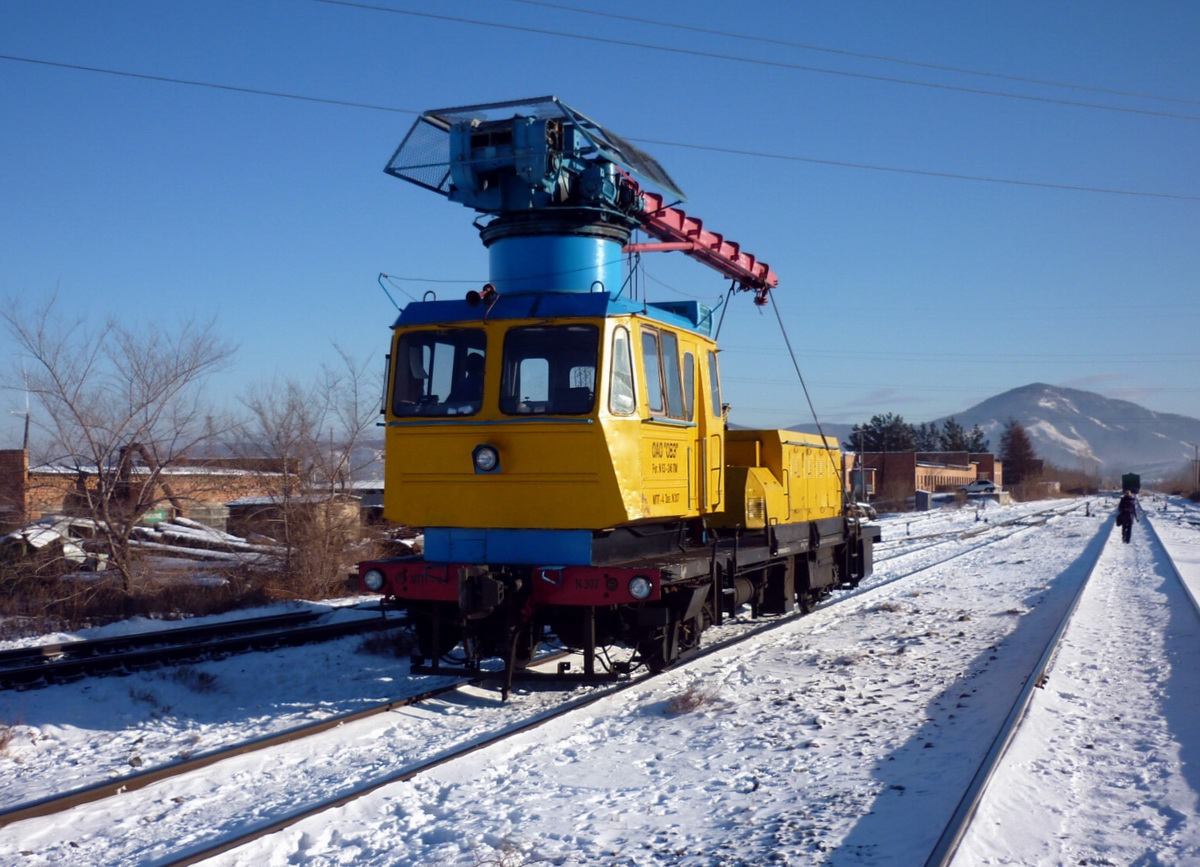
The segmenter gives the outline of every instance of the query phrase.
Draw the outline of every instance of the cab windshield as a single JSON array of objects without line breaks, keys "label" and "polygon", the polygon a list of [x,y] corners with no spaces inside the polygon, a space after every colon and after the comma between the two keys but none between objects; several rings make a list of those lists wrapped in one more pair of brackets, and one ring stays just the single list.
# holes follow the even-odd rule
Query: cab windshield
[{"label": "cab windshield", "polygon": [[400,417],[419,417],[475,414],[481,409],[483,398],[483,376],[486,360],[486,338],[483,329],[410,331],[400,336],[396,346],[392,401],[392,413]]},{"label": "cab windshield", "polygon": [[593,325],[574,324],[570,325],[517,327],[509,330],[505,337],[500,402],[500,412],[512,415],[548,414],[567,415],[584,415],[590,413],[594,407],[600,329]]}]

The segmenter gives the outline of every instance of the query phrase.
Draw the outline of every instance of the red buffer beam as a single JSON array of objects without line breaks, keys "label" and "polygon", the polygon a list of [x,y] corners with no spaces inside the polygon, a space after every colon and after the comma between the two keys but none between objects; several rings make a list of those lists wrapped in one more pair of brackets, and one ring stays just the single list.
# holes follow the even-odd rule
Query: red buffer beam
[{"label": "red buffer beam", "polygon": [[760,261],[753,255],[742,251],[739,244],[726,240],[721,234],[705,230],[701,220],[691,217],[678,208],[664,207],[664,197],[648,192],[640,192],[646,206],[641,216],[642,228],[650,235],[659,239],[659,243],[635,243],[624,246],[626,252],[681,251],[737,282],[745,289],[753,289],[764,299],[766,291],[778,286],[778,278],[766,263]]}]

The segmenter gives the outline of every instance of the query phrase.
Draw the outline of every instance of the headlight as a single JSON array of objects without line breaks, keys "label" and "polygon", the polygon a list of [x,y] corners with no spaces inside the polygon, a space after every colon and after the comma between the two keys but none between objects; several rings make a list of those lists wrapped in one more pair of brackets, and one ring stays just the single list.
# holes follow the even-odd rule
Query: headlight
[{"label": "headlight", "polygon": [[643,600],[649,597],[653,588],[652,582],[646,577],[638,575],[630,579],[628,586],[628,592],[634,599]]},{"label": "headlight", "polygon": [[493,445],[483,444],[475,447],[472,456],[473,462],[476,472],[481,473],[491,473],[496,471],[499,466],[499,457],[497,449]]},{"label": "headlight", "polygon": [[383,572],[377,569],[370,569],[363,574],[362,578],[363,582],[367,589],[373,592],[377,592],[382,588],[385,578]]}]

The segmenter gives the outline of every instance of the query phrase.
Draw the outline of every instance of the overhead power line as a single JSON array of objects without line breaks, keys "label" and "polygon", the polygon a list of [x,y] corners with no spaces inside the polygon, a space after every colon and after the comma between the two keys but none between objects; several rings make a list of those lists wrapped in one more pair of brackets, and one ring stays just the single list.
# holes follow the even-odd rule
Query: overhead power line
[{"label": "overhead power line", "polygon": [[318,3],[470,25],[620,46],[710,59],[889,83],[947,91],[1098,110],[1192,121],[1200,121],[1200,115],[1196,115],[1109,105],[1062,98],[1039,96],[857,72],[736,55],[682,48],[505,23],[396,8],[352,0],[312,0]]},{"label": "overhead power line", "polygon": [[830,54],[845,57],[885,62],[932,70],[1042,86],[1048,86],[1107,95],[1145,99],[1189,105],[1200,105],[1200,100],[1173,97],[1003,73],[909,59],[888,55],[854,51],[757,35],[741,34],[722,29],[716,29],[640,17],[537,0],[508,0],[508,2],[561,10],[575,13],[727,38]]},{"label": "overhead power line", "polygon": [[712,146],[695,145],[672,141],[630,137],[633,141],[643,144],[685,148],[735,155],[848,168],[988,183],[1106,194],[1113,195],[1173,199],[1187,201],[1200,201],[1200,196],[1164,193],[1150,193],[1128,190],[1015,179],[918,169],[890,167],[873,164],[842,161]]},{"label": "overhead power line", "polygon": [[[1006,185],[1134,197],[1188,201],[1200,201],[1199,195],[1173,194],[1024,180],[842,161],[811,157],[628,136],[635,143],[676,147],[723,154],[881,172]],[[420,110],[348,100],[320,97],[289,92],[153,74],[4,54],[0,54],[0,60],[148,81],[351,108],[419,116]],[[317,2],[333,2],[333,0],[317,0]]]},{"label": "overhead power line", "polygon": [[278,98],[346,107],[415,115],[420,115],[421,111],[361,102],[318,97],[293,93],[223,84],[219,83],[149,74],[33,58],[0,54],[0,59],[4,60],[151,81]]}]

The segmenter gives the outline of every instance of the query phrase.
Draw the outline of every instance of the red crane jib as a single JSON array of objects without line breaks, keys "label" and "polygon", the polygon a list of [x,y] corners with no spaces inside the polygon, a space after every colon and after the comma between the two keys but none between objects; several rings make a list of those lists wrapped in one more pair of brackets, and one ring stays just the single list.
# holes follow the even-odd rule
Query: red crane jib
[{"label": "red crane jib", "polygon": [[641,216],[642,228],[650,235],[659,239],[659,243],[629,243],[623,248],[625,252],[681,251],[737,282],[745,289],[768,290],[778,286],[778,278],[766,263],[758,260],[754,255],[742,252],[739,244],[727,240],[720,234],[704,229],[701,220],[691,217],[678,208],[665,207],[663,197],[649,192],[640,192],[646,206]]}]

